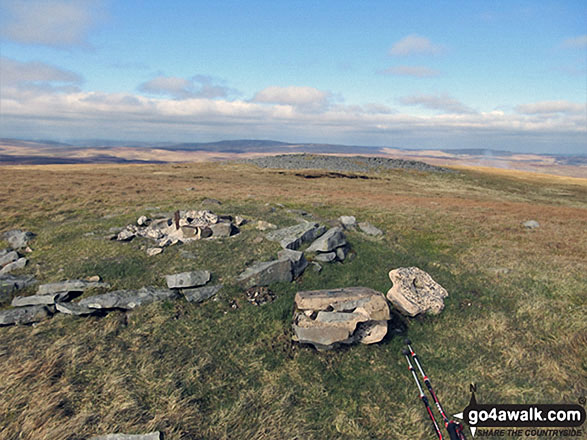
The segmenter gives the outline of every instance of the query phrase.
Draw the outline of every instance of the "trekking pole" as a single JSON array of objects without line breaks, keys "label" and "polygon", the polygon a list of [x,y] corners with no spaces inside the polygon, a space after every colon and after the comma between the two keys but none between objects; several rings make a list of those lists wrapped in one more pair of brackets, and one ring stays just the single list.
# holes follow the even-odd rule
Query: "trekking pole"
[{"label": "trekking pole", "polygon": [[423,369],[418,357],[411,346],[411,342],[410,339],[405,339],[404,343],[407,345],[409,350],[406,350],[411,356],[422,376],[425,384],[432,397],[435,404],[439,411],[450,437],[450,440],[466,440],[463,430],[463,426],[459,423],[452,420],[449,420],[444,411],[436,394],[433,389],[430,381]]},{"label": "trekking pole", "polygon": [[425,394],[421,386],[420,382],[413,366],[410,359],[410,351],[405,348],[402,352],[405,356],[408,364],[408,368],[410,372],[411,372],[419,390],[420,398],[424,404],[431,420],[435,431],[439,439],[442,440],[443,438],[442,434],[435,418],[430,407],[428,399]]}]

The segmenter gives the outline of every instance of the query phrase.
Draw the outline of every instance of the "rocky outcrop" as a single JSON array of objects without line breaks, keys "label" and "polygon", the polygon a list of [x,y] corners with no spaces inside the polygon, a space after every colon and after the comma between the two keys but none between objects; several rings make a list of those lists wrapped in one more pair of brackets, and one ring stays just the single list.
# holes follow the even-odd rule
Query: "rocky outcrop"
[{"label": "rocky outcrop", "polygon": [[209,271],[205,270],[199,270],[197,271],[187,272],[169,275],[165,276],[167,285],[170,289],[181,289],[197,287],[205,285],[210,279],[211,275]]},{"label": "rocky outcrop", "polygon": [[298,292],[295,297],[296,310],[293,323],[294,339],[301,343],[313,344],[317,349],[327,349],[332,348],[338,344],[347,344],[355,342],[369,344],[381,341],[387,333],[387,322],[390,318],[390,310],[383,294],[372,289],[364,287],[349,287],[345,288]]},{"label": "rocky outcrop", "polygon": [[302,223],[270,232],[266,234],[266,238],[271,241],[275,241],[279,243],[283,249],[288,249],[297,250],[303,243],[310,242],[314,240],[326,231],[325,227],[313,222],[302,222]]},{"label": "rocky outcrop", "polygon": [[387,299],[402,313],[412,317],[422,313],[426,313],[434,315],[440,313],[444,307],[444,300],[449,294],[441,285],[434,281],[430,275],[424,271],[416,267],[406,267],[389,271],[389,277],[394,286],[387,292]]},{"label": "rocky outcrop", "polygon": [[277,260],[257,263],[248,268],[237,277],[237,281],[246,288],[257,286],[266,286],[278,282],[291,282],[293,278],[292,269],[292,262],[288,259],[281,259]]},{"label": "rocky outcrop", "polygon": [[4,310],[0,310],[0,325],[30,324],[42,321],[51,317],[54,310],[51,306],[36,305],[32,306],[22,307]]}]

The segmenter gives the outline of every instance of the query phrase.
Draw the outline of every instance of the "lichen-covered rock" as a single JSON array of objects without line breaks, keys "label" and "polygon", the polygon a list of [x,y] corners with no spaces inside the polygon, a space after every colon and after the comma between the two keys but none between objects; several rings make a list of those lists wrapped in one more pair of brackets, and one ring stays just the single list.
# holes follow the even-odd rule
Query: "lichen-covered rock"
[{"label": "lichen-covered rock", "polygon": [[278,282],[291,282],[293,278],[292,269],[292,262],[288,259],[281,259],[277,260],[257,263],[248,268],[237,277],[238,282],[246,288],[257,286],[266,286]]},{"label": "lichen-covered rock", "polygon": [[402,313],[409,316],[415,316],[422,313],[437,314],[443,310],[444,306],[444,298],[448,296],[448,293],[441,285],[434,281],[430,275],[424,271],[416,267],[406,267],[389,271],[389,276],[394,286],[387,293],[388,300]]},{"label": "lichen-covered rock", "polygon": [[165,276],[167,284],[170,289],[179,289],[203,286],[210,280],[211,276],[210,272],[206,270],[196,270],[198,271],[187,272],[169,275]]},{"label": "lichen-covered rock", "polygon": [[332,348],[337,344],[347,344],[355,342],[369,344],[381,341],[387,333],[387,322],[390,318],[389,306],[382,293],[365,287],[348,287],[346,288],[298,292],[295,297],[296,311],[293,326],[296,341],[313,345],[319,349],[327,349]]}]

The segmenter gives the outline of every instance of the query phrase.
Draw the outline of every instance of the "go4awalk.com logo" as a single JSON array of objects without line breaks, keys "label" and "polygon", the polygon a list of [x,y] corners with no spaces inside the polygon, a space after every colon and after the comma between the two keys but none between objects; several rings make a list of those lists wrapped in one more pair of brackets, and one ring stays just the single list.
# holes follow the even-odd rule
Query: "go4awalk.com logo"
[{"label": "go4awalk.com logo", "polygon": [[[471,388],[472,394],[470,402],[463,412],[455,415],[456,418],[462,419],[469,425],[472,435],[478,437],[572,437],[582,437],[585,433],[582,427],[586,418],[586,413],[584,407],[578,404],[477,404],[475,396],[476,387],[472,384]],[[580,399],[580,403],[585,404],[584,399]]]}]

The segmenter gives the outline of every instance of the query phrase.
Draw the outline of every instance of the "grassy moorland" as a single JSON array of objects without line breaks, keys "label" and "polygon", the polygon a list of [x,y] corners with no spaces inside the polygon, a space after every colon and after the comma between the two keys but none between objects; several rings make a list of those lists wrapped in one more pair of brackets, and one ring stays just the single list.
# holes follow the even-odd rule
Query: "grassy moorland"
[{"label": "grassy moorland", "polygon": [[[27,271],[43,283],[98,274],[114,288],[136,288],[146,285],[164,285],[163,274],[205,268],[225,285],[217,299],[194,305],[183,300],[153,304],[128,312],[113,312],[104,317],[78,318],[60,315],[34,326],[0,327],[0,437],[4,439],[80,439],[111,432],[137,433],[162,430],[166,439],[429,439],[434,437],[400,352],[402,337],[392,331],[382,343],[323,352],[292,343],[290,333],[293,296],[297,290],[363,285],[385,292],[390,286],[388,270],[413,264],[429,272],[450,294],[441,315],[403,320],[449,413],[459,412],[468,404],[470,382],[478,384],[478,401],[512,403],[575,402],[587,392],[587,314],[585,297],[587,282],[587,180],[513,172],[466,169],[449,175],[394,170],[357,179],[296,176],[295,171],[262,170],[249,165],[216,162],[174,165],[0,167],[0,231],[21,227],[37,233]],[[287,209],[303,209],[324,223],[346,213],[384,229],[385,237],[377,242],[353,231],[347,234],[357,257],[343,264],[326,265],[320,274],[309,269],[296,283],[271,286],[278,299],[260,308],[249,304],[233,279],[249,262],[273,257],[279,245],[256,239],[263,234],[249,224],[234,238],[175,246],[150,259],[145,253],[146,241],[122,243],[104,240],[109,228],[133,222],[142,214],[197,207],[208,196],[224,202],[213,211],[266,220],[281,226],[295,223],[296,215]],[[536,230],[524,230],[519,224],[533,218],[542,225]],[[3,298],[0,307],[7,307],[11,298]],[[240,308],[230,308],[235,299]]]}]

